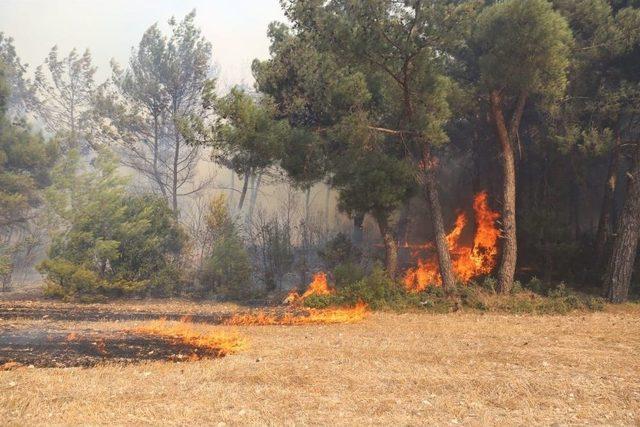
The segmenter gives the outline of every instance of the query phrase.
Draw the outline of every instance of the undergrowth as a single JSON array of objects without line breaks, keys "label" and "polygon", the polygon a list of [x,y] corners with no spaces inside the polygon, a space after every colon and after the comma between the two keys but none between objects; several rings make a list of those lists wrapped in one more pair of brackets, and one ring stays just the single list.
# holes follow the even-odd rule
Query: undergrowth
[{"label": "undergrowth", "polygon": [[461,310],[468,310],[484,312],[502,312],[516,314],[565,314],[576,311],[599,311],[604,309],[604,299],[575,292],[562,283],[552,286],[534,278],[524,285],[516,281],[510,294],[506,295],[497,294],[495,279],[488,277],[481,281],[472,281],[465,285],[459,284],[453,292],[446,294],[442,287],[432,286],[419,293],[408,292],[400,283],[389,278],[382,268],[374,268],[371,274],[351,283],[337,285],[335,293],[330,295],[311,296],[305,301],[305,305],[315,308],[352,305],[361,300],[374,310],[391,310],[395,311],[418,310],[436,313],[446,313]]}]

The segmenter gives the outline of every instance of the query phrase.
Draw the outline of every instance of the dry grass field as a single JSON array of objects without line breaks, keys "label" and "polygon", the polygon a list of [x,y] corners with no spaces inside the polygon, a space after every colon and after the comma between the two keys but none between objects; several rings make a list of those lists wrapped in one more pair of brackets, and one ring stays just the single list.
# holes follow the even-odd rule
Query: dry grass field
[{"label": "dry grass field", "polygon": [[[100,424],[317,425],[408,425],[443,424],[486,425],[577,424],[640,425],[640,312],[637,305],[614,311],[564,316],[521,316],[456,312],[448,315],[374,313],[359,324],[284,326],[201,326],[205,329],[229,331],[247,337],[248,349],[223,358],[180,363],[152,362],[130,365],[107,365],[90,368],[22,368],[0,372],[0,425]],[[139,327],[141,321],[101,322],[73,322],[17,319],[0,320],[0,327],[15,329],[52,326],[74,329],[114,330]]]}]

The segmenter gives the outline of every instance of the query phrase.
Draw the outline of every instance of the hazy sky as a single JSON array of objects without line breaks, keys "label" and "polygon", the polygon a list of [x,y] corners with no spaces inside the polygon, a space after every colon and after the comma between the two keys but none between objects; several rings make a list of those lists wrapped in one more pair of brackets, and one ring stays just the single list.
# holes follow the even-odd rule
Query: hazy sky
[{"label": "hazy sky", "polygon": [[14,43],[21,59],[30,65],[30,70],[42,63],[50,48],[57,44],[63,54],[75,47],[81,50],[89,47],[98,68],[98,80],[104,80],[110,73],[109,61],[112,57],[122,64],[127,62],[131,48],[139,42],[144,31],[156,21],[166,30],[166,23],[171,16],[181,18],[193,9],[197,10],[196,22],[202,29],[204,35],[213,45],[213,59],[219,70],[222,85],[253,82],[249,66],[254,58],[266,58],[268,54],[267,24],[272,21],[285,19],[280,9],[278,0],[20,0],[0,0],[0,31],[14,38]]}]

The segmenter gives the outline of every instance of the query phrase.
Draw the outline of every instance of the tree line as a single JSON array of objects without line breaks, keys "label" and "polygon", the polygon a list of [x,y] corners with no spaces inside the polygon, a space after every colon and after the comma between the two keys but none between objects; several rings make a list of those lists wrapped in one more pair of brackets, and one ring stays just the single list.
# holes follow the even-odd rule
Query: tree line
[{"label": "tree line", "polygon": [[[256,88],[236,87],[221,95],[211,69],[212,47],[195,24],[195,11],[180,21],[171,18],[167,35],[154,24],[144,34],[125,67],[113,62],[110,80],[97,85],[90,54],[73,51],[62,59],[54,47],[31,81],[9,38],[0,35],[3,80],[2,167],[1,213],[3,248],[23,246],[43,197],[57,218],[41,219],[55,232],[43,270],[60,282],[98,283],[107,288],[117,281],[132,289],[154,282],[175,283],[183,246],[190,246],[180,227],[189,208],[180,202],[214,185],[196,171],[204,153],[241,179],[235,210],[245,212],[246,224],[253,218],[259,187],[268,181],[286,180],[306,195],[306,221],[308,225],[311,187],[323,181],[338,193],[338,208],[353,220],[353,244],[362,245],[362,227],[367,217],[377,225],[384,250],[383,261],[387,276],[395,279],[401,267],[399,248],[412,225],[432,235],[444,291],[451,292],[457,285],[446,237],[452,211],[466,194],[486,189],[500,210],[500,261],[496,271],[498,293],[509,294],[518,275],[541,274],[545,280],[567,280],[582,286],[600,288],[611,302],[626,301],[632,288],[640,228],[640,80],[640,6],[632,0],[507,0],[503,1],[287,0],[281,2],[288,23],[271,23],[267,32],[270,42],[269,57],[251,64]],[[216,244],[205,243],[209,257],[218,260],[210,271],[221,284],[232,271],[239,272],[230,282],[248,281],[249,261],[241,253],[240,231],[217,200],[205,218]],[[265,284],[284,274],[292,260],[280,239],[290,240],[290,230],[272,222],[262,240],[281,251],[262,251],[270,261]],[[137,195],[125,190],[115,173],[113,156],[105,151],[115,152],[121,165],[134,172]],[[22,118],[33,116],[55,137],[47,139],[32,132]],[[114,206],[113,212],[72,207],[84,199],[73,194],[88,194],[84,206]],[[147,266],[125,263],[150,251],[157,257]],[[144,224],[148,232],[132,237],[129,223]],[[303,228],[300,241],[311,241],[309,228]],[[102,215],[112,223],[98,226]],[[108,200],[95,200],[96,190]],[[140,210],[123,208],[133,202]],[[133,246],[142,252],[125,254]]]}]

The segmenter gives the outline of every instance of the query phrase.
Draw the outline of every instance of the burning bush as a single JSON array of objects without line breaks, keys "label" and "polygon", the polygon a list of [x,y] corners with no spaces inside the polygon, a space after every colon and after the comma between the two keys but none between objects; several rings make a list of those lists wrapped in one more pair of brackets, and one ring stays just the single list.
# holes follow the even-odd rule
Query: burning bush
[{"label": "burning bush", "polygon": [[[465,213],[460,213],[456,220],[454,228],[447,236],[447,242],[452,258],[454,272],[458,279],[465,283],[478,276],[489,274],[495,266],[497,261],[499,232],[495,223],[499,217],[498,213],[491,210],[488,205],[488,195],[485,191],[475,195],[473,206],[475,217],[475,233],[472,245],[466,245],[461,242],[461,237],[468,221]],[[417,266],[408,270],[405,274],[404,279],[405,287],[412,292],[419,292],[424,290],[429,286],[438,286],[442,283],[435,254],[426,258],[419,257],[417,251],[423,249],[430,249],[432,245],[426,245],[417,245],[414,255],[418,257]]]},{"label": "burning bush", "polygon": [[335,292],[327,294],[321,294],[315,293],[308,296],[303,303],[307,306],[317,308],[322,308],[337,305],[352,305],[362,301],[373,309],[381,309],[385,308],[400,309],[419,305],[420,299],[418,295],[407,291],[401,284],[391,279],[382,267],[376,265],[371,274],[359,280],[341,287]]}]

